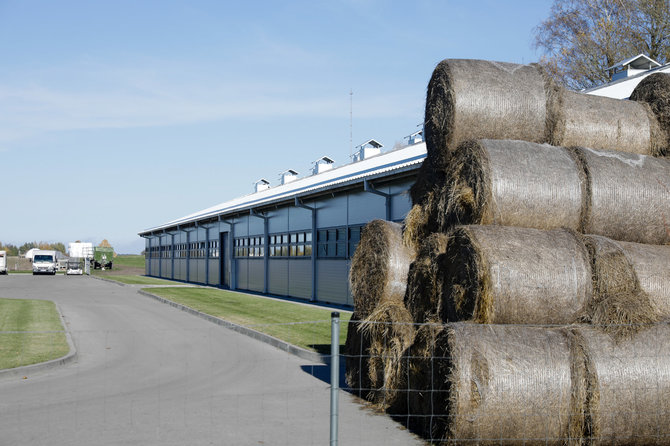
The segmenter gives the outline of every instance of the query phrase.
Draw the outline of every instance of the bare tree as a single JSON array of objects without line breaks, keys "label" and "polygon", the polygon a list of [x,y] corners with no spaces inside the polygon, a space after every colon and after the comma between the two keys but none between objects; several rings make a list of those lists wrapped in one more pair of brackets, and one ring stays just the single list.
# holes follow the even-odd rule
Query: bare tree
[{"label": "bare tree", "polygon": [[541,62],[558,81],[571,88],[578,89],[591,87],[612,80],[607,68],[628,57],[643,53],[662,63],[670,58],[669,40],[670,36],[670,0],[554,0],[549,17],[535,29],[535,47],[543,51]]}]

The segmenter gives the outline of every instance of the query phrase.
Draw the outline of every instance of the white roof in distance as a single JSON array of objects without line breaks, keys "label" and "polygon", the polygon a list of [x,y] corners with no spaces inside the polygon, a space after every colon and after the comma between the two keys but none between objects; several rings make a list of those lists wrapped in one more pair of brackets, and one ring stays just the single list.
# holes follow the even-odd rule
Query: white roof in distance
[{"label": "white roof in distance", "polygon": [[141,233],[160,230],[206,218],[265,205],[298,196],[307,195],[316,191],[344,185],[351,182],[359,181],[364,178],[371,177],[391,171],[418,167],[426,157],[426,144],[422,142],[417,144],[411,145],[354,163],[334,168],[318,174],[298,179],[289,183],[275,186],[255,193],[236,198],[168,222],[162,225],[147,229]]}]

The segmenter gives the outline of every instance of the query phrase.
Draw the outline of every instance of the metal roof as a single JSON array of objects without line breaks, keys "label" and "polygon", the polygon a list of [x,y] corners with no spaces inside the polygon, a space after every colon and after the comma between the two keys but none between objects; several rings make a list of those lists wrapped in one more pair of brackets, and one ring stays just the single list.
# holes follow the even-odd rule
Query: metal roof
[{"label": "metal roof", "polygon": [[426,156],[426,143],[421,142],[357,162],[334,168],[319,174],[313,175],[224,202],[214,206],[152,228],[141,231],[139,235],[187,224],[214,217],[245,211],[279,202],[290,200],[295,197],[302,198],[353,183],[358,183],[365,179],[390,175],[404,171],[418,169]]}]

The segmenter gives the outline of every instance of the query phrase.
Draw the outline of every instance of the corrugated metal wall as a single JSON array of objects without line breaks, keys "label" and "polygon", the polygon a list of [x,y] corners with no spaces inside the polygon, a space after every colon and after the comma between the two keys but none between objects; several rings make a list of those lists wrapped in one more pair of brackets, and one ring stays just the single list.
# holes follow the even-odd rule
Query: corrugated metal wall
[{"label": "corrugated metal wall", "polygon": [[348,261],[344,260],[322,260],[317,261],[317,300],[325,302],[347,305],[351,305],[348,290]]},{"label": "corrugated metal wall", "polygon": [[306,258],[304,259],[296,259],[288,260],[288,270],[289,274],[288,285],[288,295],[294,297],[308,299],[311,297],[312,280],[312,275],[311,258]]},{"label": "corrugated metal wall", "polygon": [[268,277],[268,293],[281,296],[289,296],[289,259],[274,259],[270,258],[268,268],[269,272]]}]

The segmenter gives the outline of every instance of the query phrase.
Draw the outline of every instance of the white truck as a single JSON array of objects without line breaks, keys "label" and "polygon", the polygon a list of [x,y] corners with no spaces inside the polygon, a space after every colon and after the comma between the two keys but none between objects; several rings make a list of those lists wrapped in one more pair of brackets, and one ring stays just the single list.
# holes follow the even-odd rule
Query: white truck
[{"label": "white truck", "polygon": [[6,251],[0,251],[0,274],[6,274],[8,273],[7,266],[7,258]]},{"label": "white truck", "polygon": [[55,250],[35,250],[33,257],[33,275],[40,274],[50,274],[55,275],[58,269],[58,266],[56,252]]}]

